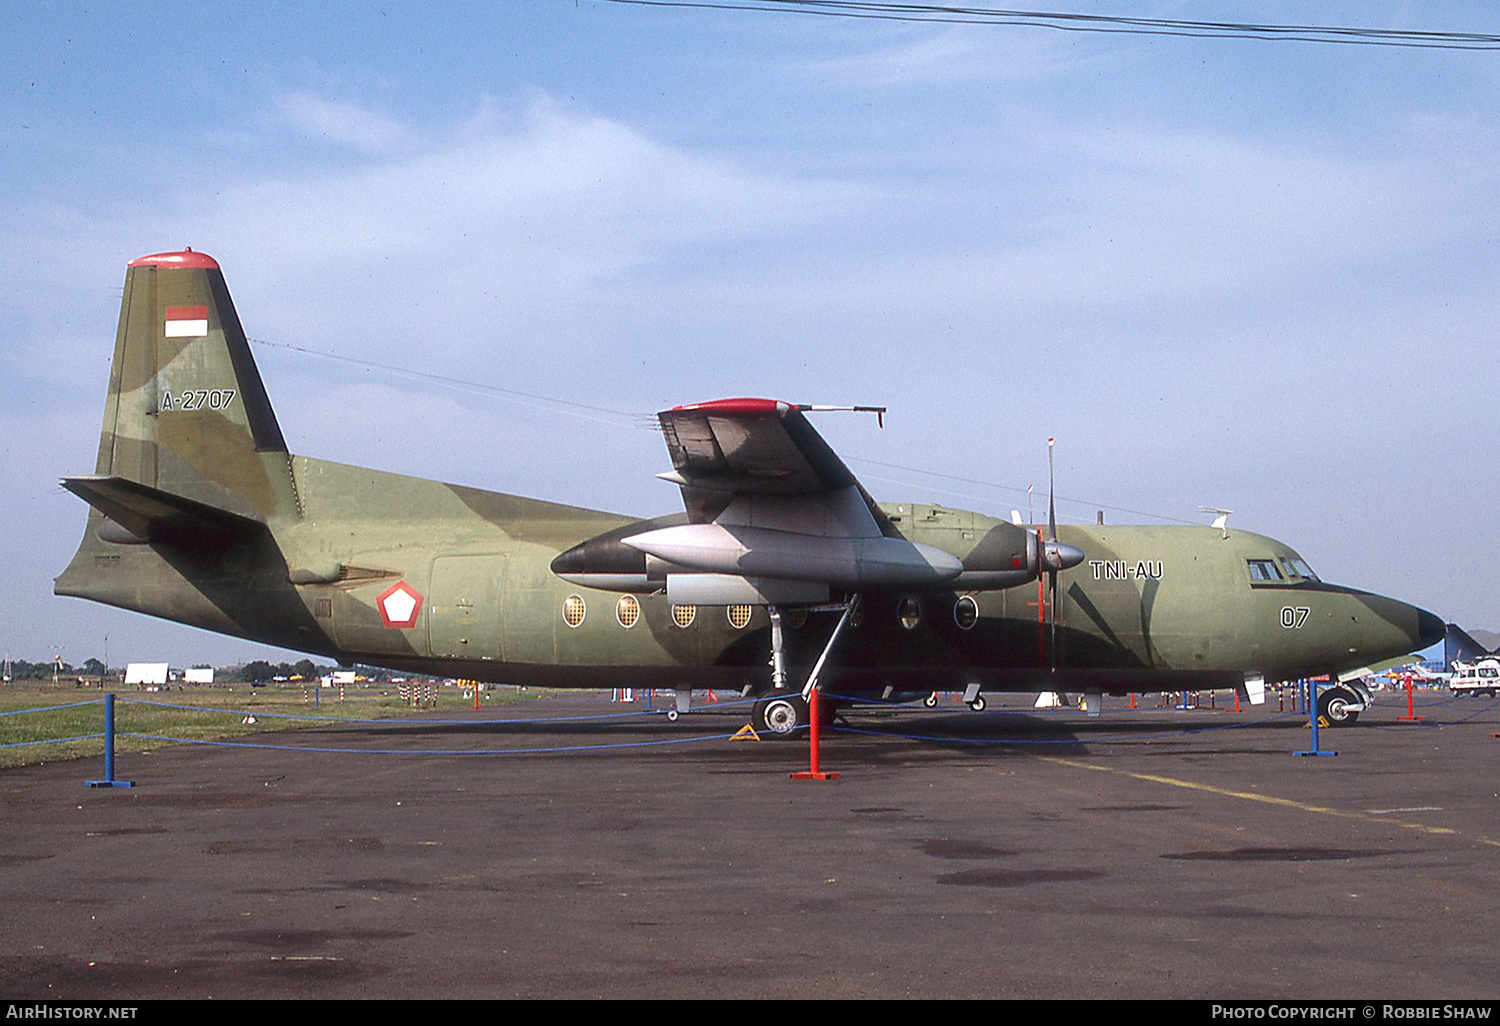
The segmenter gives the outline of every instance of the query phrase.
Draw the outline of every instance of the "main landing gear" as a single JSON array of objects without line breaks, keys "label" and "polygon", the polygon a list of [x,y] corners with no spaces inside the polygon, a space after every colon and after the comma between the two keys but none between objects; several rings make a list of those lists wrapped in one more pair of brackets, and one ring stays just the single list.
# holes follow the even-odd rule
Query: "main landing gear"
[{"label": "main landing gear", "polygon": [[[772,689],[754,704],[750,725],[759,734],[774,738],[798,737],[805,733],[810,724],[809,700],[815,692],[818,678],[835,643],[850,620],[859,600],[857,595],[846,604],[826,608],[840,609],[842,615],[813,668],[806,684],[800,692],[789,690],[787,682],[782,615],[776,606],[768,606],[772,638]],[[829,723],[836,712],[836,703],[820,694],[818,709],[820,723]]]}]

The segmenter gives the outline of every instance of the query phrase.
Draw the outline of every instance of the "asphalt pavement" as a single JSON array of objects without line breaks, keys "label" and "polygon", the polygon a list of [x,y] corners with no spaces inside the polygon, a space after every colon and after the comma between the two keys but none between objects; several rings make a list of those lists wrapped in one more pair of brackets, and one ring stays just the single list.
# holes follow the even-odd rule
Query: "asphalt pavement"
[{"label": "asphalt pavement", "polygon": [[1109,709],[1103,717],[1029,710],[1018,697],[973,714],[959,705],[856,712],[823,739],[822,762],[839,780],[790,780],[809,761],[806,743],[733,739],[744,711],[720,703],[669,724],[664,716],[625,716],[601,694],[559,697],[512,710],[255,736],[248,747],[184,745],[116,761],[131,789],[91,789],[102,759],[0,771],[0,900],[4,924],[0,996],[9,999],[298,998],[721,998],[876,997],[1496,999],[1495,917],[1500,891],[1500,703],[1427,692],[1418,699],[1425,723],[1403,723],[1405,697],[1386,693],[1355,727],[1320,732],[1328,757],[1296,757],[1311,741],[1304,718],[1268,711]]}]

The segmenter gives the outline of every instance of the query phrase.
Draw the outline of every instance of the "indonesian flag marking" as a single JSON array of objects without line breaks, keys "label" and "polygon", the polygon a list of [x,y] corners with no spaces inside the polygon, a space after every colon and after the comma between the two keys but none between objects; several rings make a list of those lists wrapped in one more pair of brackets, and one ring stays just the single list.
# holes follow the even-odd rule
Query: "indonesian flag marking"
[{"label": "indonesian flag marking", "polygon": [[168,306],[165,311],[165,338],[187,337],[202,337],[208,335],[207,306]]},{"label": "indonesian flag marking", "polygon": [[423,596],[402,580],[385,591],[375,601],[385,629],[409,629],[415,627]]}]

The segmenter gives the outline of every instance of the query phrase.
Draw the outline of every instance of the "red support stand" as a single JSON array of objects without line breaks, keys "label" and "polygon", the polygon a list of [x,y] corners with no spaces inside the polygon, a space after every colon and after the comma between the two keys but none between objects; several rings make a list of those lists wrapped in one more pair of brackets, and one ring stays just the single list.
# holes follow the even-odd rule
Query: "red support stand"
[{"label": "red support stand", "polygon": [[813,688],[808,697],[810,766],[808,771],[793,772],[789,774],[790,779],[799,780],[828,780],[839,779],[840,773],[827,773],[820,771],[820,709],[821,703],[817,689]]},{"label": "red support stand", "polygon": [[1398,717],[1398,722],[1423,722],[1427,718],[1414,715],[1413,693],[1414,679],[1412,673],[1402,674],[1408,701],[1408,715]]}]

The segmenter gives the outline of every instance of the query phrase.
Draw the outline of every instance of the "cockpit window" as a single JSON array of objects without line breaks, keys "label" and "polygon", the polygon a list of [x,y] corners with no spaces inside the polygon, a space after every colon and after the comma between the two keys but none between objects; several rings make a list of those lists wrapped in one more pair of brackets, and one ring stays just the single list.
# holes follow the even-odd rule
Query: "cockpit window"
[{"label": "cockpit window", "polygon": [[1282,581],[1282,572],[1278,569],[1275,559],[1248,559],[1247,563],[1250,579],[1255,582],[1276,581]]},{"label": "cockpit window", "polygon": [[1299,557],[1282,557],[1280,561],[1288,577],[1295,580],[1297,579],[1318,580],[1317,576],[1305,561]]}]

